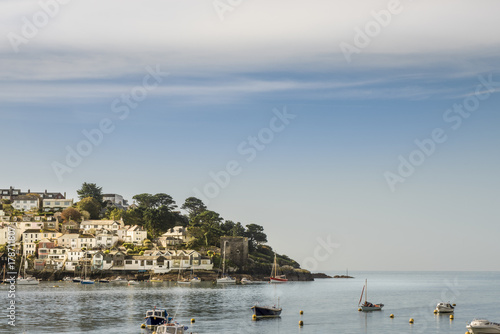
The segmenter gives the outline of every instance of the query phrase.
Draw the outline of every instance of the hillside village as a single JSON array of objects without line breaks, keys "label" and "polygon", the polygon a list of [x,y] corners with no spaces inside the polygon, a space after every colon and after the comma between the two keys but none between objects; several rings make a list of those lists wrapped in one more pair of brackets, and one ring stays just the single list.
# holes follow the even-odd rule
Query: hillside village
[{"label": "hillside village", "polygon": [[[91,272],[120,272],[160,274],[183,270],[212,270],[220,265],[222,244],[227,246],[227,258],[234,270],[248,268],[249,261],[254,267],[268,272],[273,252],[271,248],[263,245],[267,240],[262,227],[251,223],[245,229],[241,224],[223,220],[217,213],[207,210],[203,203],[195,198],[188,198],[182,208],[188,212],[187,216],[181,215],[170,196],[163,194],[152,195],[144,194],[133,196],[137,203],[131,205],[118,194],[103,194],[95,200],[86,194],[82,194],[79,202],[66,198],[66,193],[54,192],[25,192],[12,187],[0,190],[1,206],[0,216],[0,266],[4,267],[7,260],[3,253],[9,248],[14,247],[17,254],[17,266],[22,262],[31,272],[67,272],[80,273],[84,267]],[[92,215],[81,208],[91,200],[100,203],[100,209]],[[291,268],[300,268],[296,262],[283,255],[279,261]],[[170,208],[165,211],[165,205],[157,204],[160,200]],[[101,189],[91,184],[92,191]],[[150,222],[144,217],[155,216]]]}]

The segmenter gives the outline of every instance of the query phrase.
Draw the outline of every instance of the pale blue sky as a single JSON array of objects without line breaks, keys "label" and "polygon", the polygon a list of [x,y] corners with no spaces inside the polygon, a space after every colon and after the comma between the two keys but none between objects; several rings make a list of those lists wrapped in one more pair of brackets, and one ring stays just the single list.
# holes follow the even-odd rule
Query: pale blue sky
[{"label": "pale blue sky", "polygon": [[[133,194],[166,192],[180,204],[213,181],[209,173],[222,171],[231,160],[237,162],[240,173],[231,177],[229,184],[210,199],[209,208],[231,220],[264,225],[271,246],[306,265],[316,256],[318,270],[500,270],[493,256],[500,252],[498,218],[499,185],[499,84],[479,88],[480,99],[474,96],[481,78],[500,83],[498,2],[484,1],[479,4],[463,1],[402,1],[389,23],[347,62],[339,44],[355,44],[356,29],[375,23],[373,13],[388,9],[390,1],[360,1],[355,4],[338,1],[255,1],[242,3],[220,17],[210,1],[76,1],[60,6],[36,34],[26,35],[26,22],[44,15],[39,3],[15,0],[0,3],[0,30],[5,38],[0,41],[0,113],[4,144],[0,186],[67,192],[73,198],[82,182],[93,182],[130,200]],[[407,159],[417,148],[415,141],[429,139],[438,127],[446,137],[414,172],[391,190],[383,173],[397,173],[400,155]],[[66,164],[67,147],[74,149],[86,138],[82,132],[97,128],[103,119],[110,119],[114,127],[71,172],[56,176],[53,163]],[[149,74],[148,84],[158,84],[122,119],[122,95],[138,91]],[[447,110],[465,102],[480,102],[462,123],[446,118]],[[330,237],[338,247],[327,257],[318,256],[319,238]],[[266,142],[252,160],[250,137],[260,134]],[[275,115],[285,109],[292,116],[283,127]],[[167,73],[156,83],[149,73],[155,68]],[[270,122],[281,129],[269,135]],[[13,48],[13,35],[24,40]]]}]

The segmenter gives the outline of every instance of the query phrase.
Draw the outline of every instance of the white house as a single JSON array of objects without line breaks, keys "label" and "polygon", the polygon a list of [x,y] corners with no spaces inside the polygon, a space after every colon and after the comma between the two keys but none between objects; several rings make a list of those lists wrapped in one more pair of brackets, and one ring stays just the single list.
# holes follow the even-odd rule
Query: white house
[{"label": "white house", "polygon": [[186,242],[189,241],[188,235],[187,228],[182,226],[175,226],[164,233],[159,237],[158,241],[162,247],[167,247],[170,245],[178,245]]},{"label": "white house", "polygon": [[31,211],[32,210],[38,210],[40,204],[40,200],[37,196],[33,196],[21,195],[22,196],[17,196],[12,202],[12,207],[17,210]]},{"label": "white house", "polygon": [[26,230],[22,233],[23,237],[23,243],[34,243],[35,241],[39,241],[46,238],[49,239],[55,239],[63,234],[54,230],[34,229],[29,229],[27,230]]},{"label": "white house", "polygon": [[146,241],[147,237],[147,232],[143,227],[138,225],[134,225],[127,230],[125,239],[123,239],[127,242],[135,244],[142,244],[145,239]]},{"label": "white house", "polygon": [[32,222],[28,221],[29,222],[22,221],[18,221],[20,222],[16,222],[17,227],[20,229],[21,233],[29,229],[37,229],[39,230],[44,228],[44,222],[40,221],[36,222]]},{"label": "white house", "polygon": [[86,248],[87,250],[92,249],[96,247],[96,239],[94,235],[90,234],[80,234],[77,240],[77,248]]},{"label": "white house", "polygon": [[109,248],[113,246],[118,240],[118,236],[112,232],[104,229],[102,232],[96,235],[96,246],[98,247],[102,246],[103,247]]},{"label": "white house", "polygon": [[36,255],[36,248],[37,244],[33,242],[23,242],[23,255],[25,258],[30,255]]},{"label": "white house", "polygon": [[79,234],[75,233],[69,233],[61,235],[57,239],[57,245],[62,247],[69,248],[77,248],[78,246],[78,240]]},{"label": "white house", "polygon": [[124,223],[122,219],[118,220],[120,221],[110,220],[86,220],[81,223],[80,228],[87,232],[93,228],[96,232],[103,229],[111,230],[111,231],[115,232],[117,231],[124,226]]},{"label": "white house", "polygon": [[67,253],[67,258],[65,264],[65,270],[70,271],[74,271],[77,266],[78,266],[79,262],[83,257],[85,253],[86,252],[79,249],[68,249],[66,255]]}]

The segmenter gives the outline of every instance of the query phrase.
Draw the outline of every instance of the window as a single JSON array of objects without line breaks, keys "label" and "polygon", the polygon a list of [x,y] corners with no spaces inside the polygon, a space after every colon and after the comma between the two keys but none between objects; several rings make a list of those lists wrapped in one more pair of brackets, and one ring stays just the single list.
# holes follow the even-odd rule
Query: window
[{"label": "window", "polygon": [[125,263],[128,264],[132,264],[132,260],[126,260]]}]

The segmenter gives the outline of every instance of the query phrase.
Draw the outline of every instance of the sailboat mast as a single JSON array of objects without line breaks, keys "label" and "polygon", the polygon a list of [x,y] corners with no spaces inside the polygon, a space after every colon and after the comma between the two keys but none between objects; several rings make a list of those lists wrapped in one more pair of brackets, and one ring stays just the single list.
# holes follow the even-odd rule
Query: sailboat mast
[{"label": "sailboat mast", "polygon": [[367,300],[367,279],[365,279],[365,303]]},{"label": "sailboat mast", "polygon": [[228,241],[224,241],[223,254],[223,267],[222,276],[224,276],[225,270],[225,262],[226,246],[226,242]]}]

